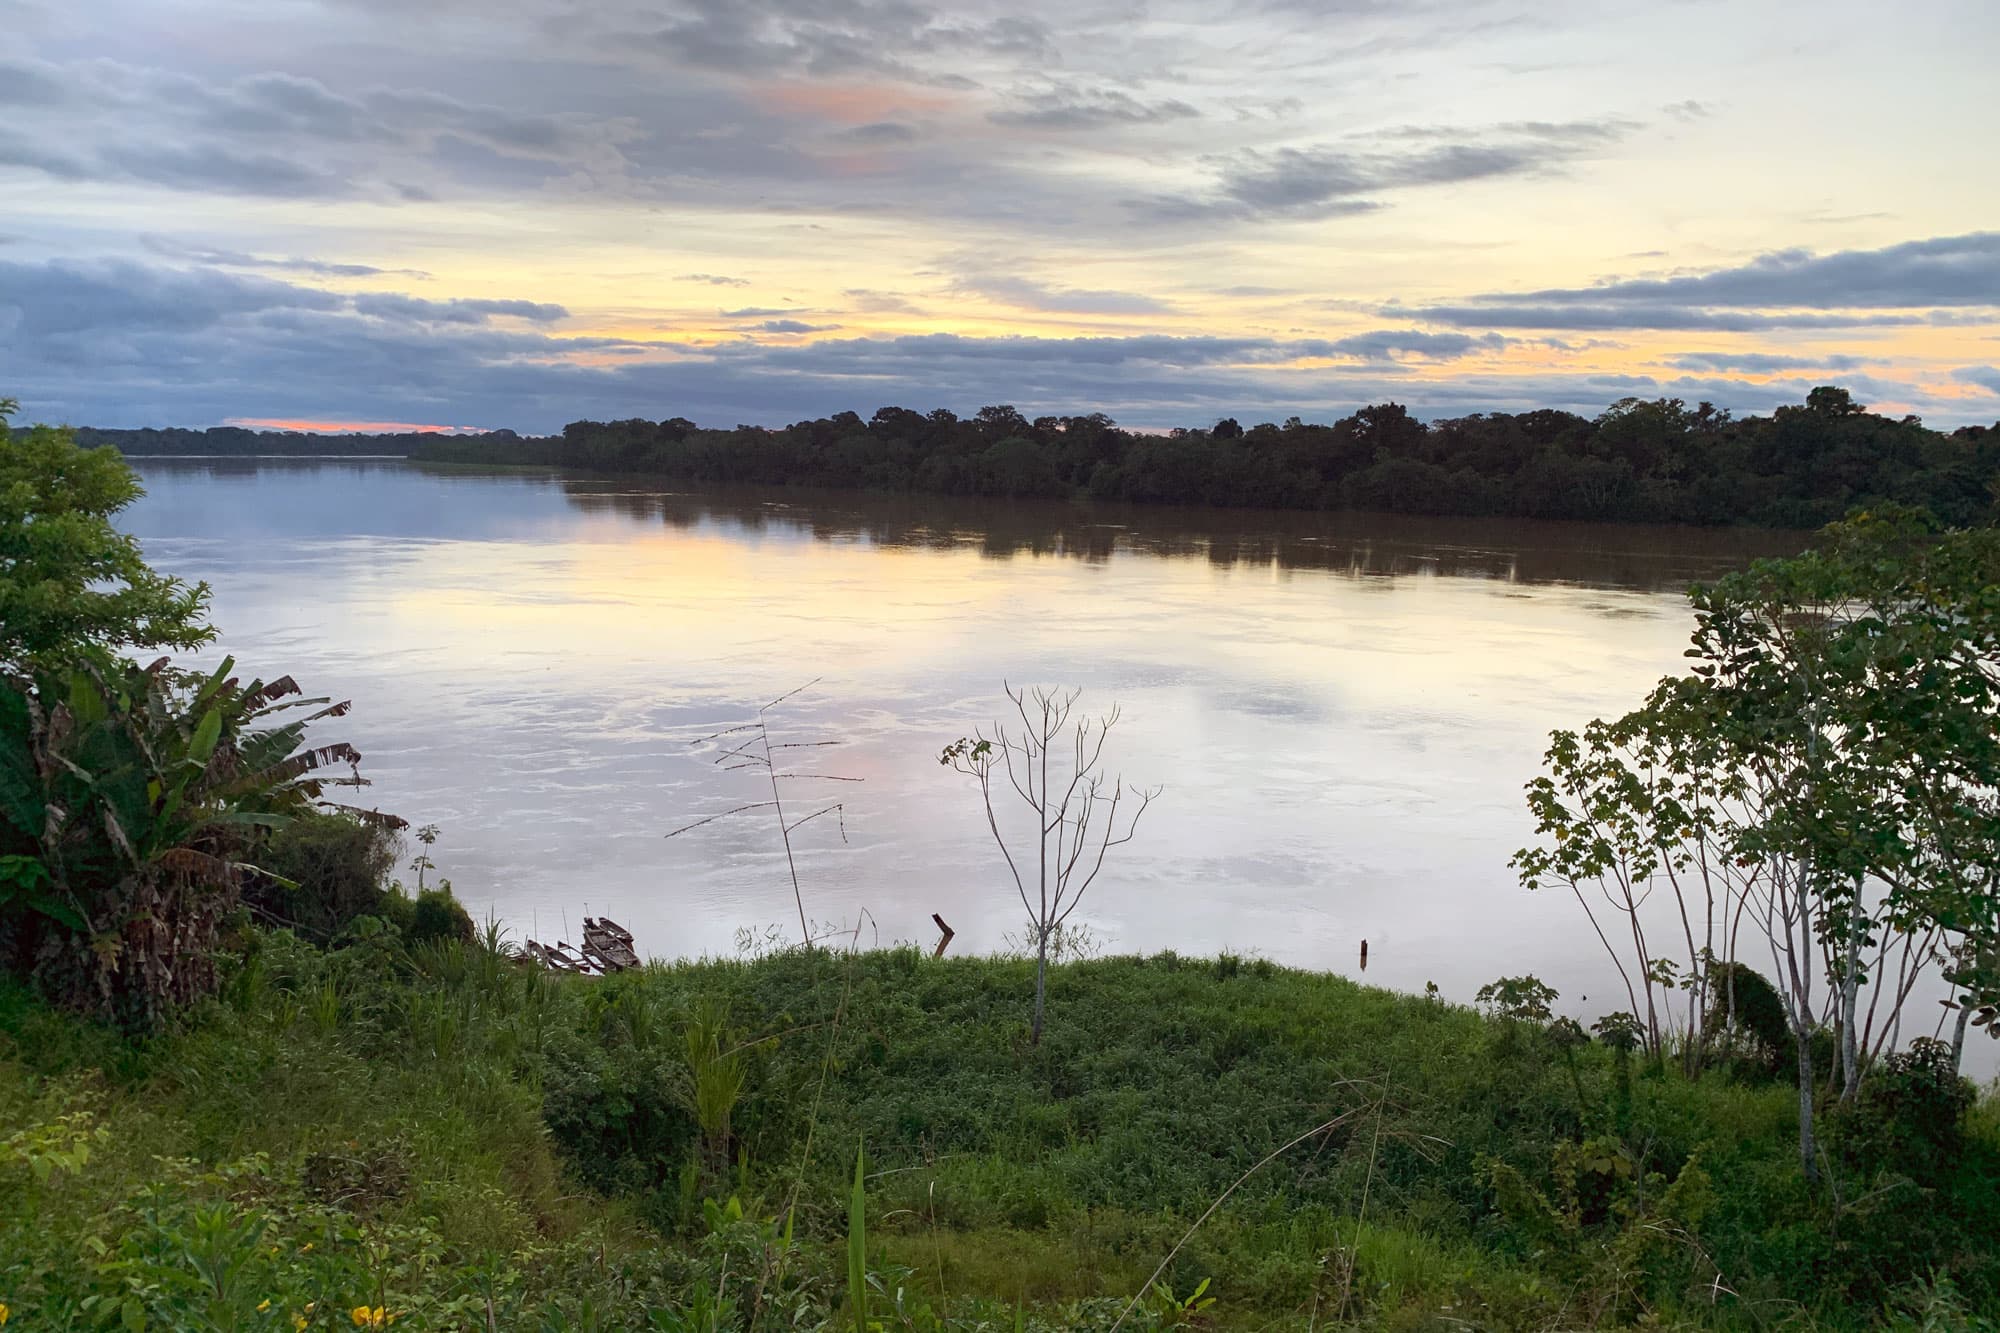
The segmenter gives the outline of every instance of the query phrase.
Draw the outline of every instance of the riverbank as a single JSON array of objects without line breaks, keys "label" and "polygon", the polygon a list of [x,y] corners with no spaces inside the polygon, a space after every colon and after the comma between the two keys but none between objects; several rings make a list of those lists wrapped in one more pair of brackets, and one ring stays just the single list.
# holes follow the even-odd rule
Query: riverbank
[{"label": "riverbank", "polygon": [[[2000,1107],[1990,1095],[1948,1133],[1913,1119],[1909,1101],[1874,1103],[1829,1150],[1830,1189],[1809,1192],[1792,1157],[1793,1090],[1743,1063],[1692,1078],[1520,1021],[1245,959],[1123,958],[1068,964],[1052,974],[1046,1041],[1027,1042],[1028,964],[893,950],[678,964],[593,980],[526,969],[481,943],[412,946],[365,928],[328,953],[275,934],[245,937],[223,993],[175,1032],[138,1044],[0,991],[0,1298],[27,1329],[136,1317],[136,1327],[350,1327],[353,1310],[401,1312],[399,1327],[811,1327],[846,1307],[856,1146],[865,1145],[863,1233],[875,1319],[894,1328],[1011,1327],[1107,1327],[1166,1263],[1133,1328],[1175,1322],[1158,1293],[1207,1286],[1201,1324],[1226,1328],[1619,1326],[1647,1320],[1720,1327],[1866,1327],[1927,1302],[1938,1328],[1977,1328],[1965,1311],[2000,1303]],[[735,1313],[702,1324],[718,1294]]]}]

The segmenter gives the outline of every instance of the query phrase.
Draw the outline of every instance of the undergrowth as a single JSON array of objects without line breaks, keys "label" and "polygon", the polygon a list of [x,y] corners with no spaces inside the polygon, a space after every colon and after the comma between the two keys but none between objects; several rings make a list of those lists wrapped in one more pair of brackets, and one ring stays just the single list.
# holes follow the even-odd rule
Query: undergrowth
[{"label": "undergrowth", "polygon": [[[1074,962],[1052,971],[1045,1040],[1028,1041],[1029,962],[819,951],[661,966],[595,980],[518,966],[488,941],[416,943],[364,927],[326,951],[281,932],[245,935],[221,996],[141,1042],[48,1009],[20,988],[0,989],[0,1303],[18,1328],[796,1329],[867,1328],[1244,1328],[1896,1327],[1975,1330],[2000,1303],[2000,1112],[1989,1094],[1942,1131],[1935,1096],[1907,1134],[1889,1082],[1828,1159],[1828,1186],[1809,1192],[1792,1157],[1794,1093],[1758,1067],[1681,1072],[1550,1039],[1549,1028],[1252,961],[1159,956]],[[859,1214],[853,1212],[857,1145],[866,1146]]]}]

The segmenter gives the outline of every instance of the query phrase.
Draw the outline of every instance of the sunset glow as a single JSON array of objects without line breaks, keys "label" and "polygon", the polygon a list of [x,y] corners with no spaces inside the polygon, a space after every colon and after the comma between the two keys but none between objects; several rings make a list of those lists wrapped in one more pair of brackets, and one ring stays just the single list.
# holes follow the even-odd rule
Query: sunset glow
[{"label": "sunset glow", "polygon": [[1102,411],[1135,428],[1337,414],[1393,399],[1428,417],[1551,406],[1593,414],[1623,396],[1673,396],[1756,413],[1836,381],[1865,403],[1946,426],[2000,418],[2000,190],[1975,149],[2000,132],[1984,59],[2000,39],[1995,9],[1945,0],[1932,22],[1893,23],[1859,0],[1825,6],[1802,39],[1795,7],[1766,3],[1521,10],[1488,0],[1417,7],[1268,5],[1226,21],[1170,5],[1035,4],[997,18],[944,2],[806,11],[782,1],[569,4],[366,6],[315,0],[279,12],[223,0],[107,0],[89,10],[25,0],[0,39],[0,77],[17,90],[0,156],[8,213],[0,256],[0,353],[28,414],[102,425],[247,423],[312,430],[435,429],[464,420],[541,432],[585,416],[776,424],[839,411],[1013,403],[1029,414]]}]

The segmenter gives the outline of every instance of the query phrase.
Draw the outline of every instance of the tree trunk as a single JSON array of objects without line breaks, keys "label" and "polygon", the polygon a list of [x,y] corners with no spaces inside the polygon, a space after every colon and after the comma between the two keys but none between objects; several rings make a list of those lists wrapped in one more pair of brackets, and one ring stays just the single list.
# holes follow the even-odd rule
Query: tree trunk
[{"label": "tree trunk", "polygon": [[1860,956],[1866,920],[1862,912],[1857,885],[1856,900],[1848,934],[1845,964],[1841,981],[1840,1052],[1843,1078],[1841,1100],[1850,1103],[1857,1096],[1861,1082],[1858,1039],[1858,996],[1860,985]]},{"label": "tree trunk", "polygon": [[1961,1070],[1962,1057],[1968,1025],[1972,1009],[1972,995],[1968,992],[1959,1005],[1951,1047],[1952,1069],[1955,1074]]},{"label": "tree trunk", "polygon": [[1795,1024],[1794,1037],[1798,1050],[1798,1095],[1799,1143],[1803,1176],[1810,1184],[1818,1180],[1813,1120],[1814,1116],[1813,1066],[1809,1029]]},{"label": "tree trunk", "polygon": [[1031,1045],[1038,1045],[1042,1035],[1044,1023],[1045,983],[1047,966],[1048,930],[1042,928],[1038,933],[1038,947],[1035,995],[1031,1028]]}]

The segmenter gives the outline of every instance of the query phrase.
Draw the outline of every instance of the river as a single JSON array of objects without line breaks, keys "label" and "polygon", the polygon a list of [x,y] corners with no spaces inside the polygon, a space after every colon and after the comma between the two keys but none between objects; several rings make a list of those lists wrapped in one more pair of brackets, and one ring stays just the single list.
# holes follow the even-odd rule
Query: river
[{"label": "river", "polygon": [[222,644],[246,674],[294,674],[310,692],[354,701],[353,714],[321,728],[364,752],[368,803],[442,830],[431,855],[477,917],[495,912],[519,936],[576,941],[584,914],[612,915],[654,956],[729,954],[748,936],[796,937],[799,917],[785,855],[767,811],[747,811],[669,839],[671,829],[769,794],[760,772],[730,770],[692,740],[754,717],[759,705],[813,682],[767,715],[797,769],[863,780],[788,782],[794,818],[836,799],[844,808],[794,833],[800,894],[815,928],[847,928],[865,944],[935,940],[934,912],[958,931],[953,950],[1004,950],[1024,917],[971,782],[939,764],[940,747],[1000,714],[1003,682],[1080,687],[1083,710],[1121,709],[1106,752],[1112,770],[1162,790],[1128,845],[1113,849],[1077,915],[1103,952],[1224,951],[1357,974],[1361,940],[1369,941],[1368,981],[1465,1000],[1496,975],[1536,972],[1586,1016],[1626,1006],[1573,899],[1521,889],[1507,859],[1530,834],[1521,796],[1552,730],[1625,710],[1680,659],[1690,625],[1685,584],[1799,545],[1797,534],[1513,522],[1139,509],[835,495],[719,496],[617,481],[425,468],[401,462],[136,460],[149,493],[126,518],[156,566],[211,585]]}]

